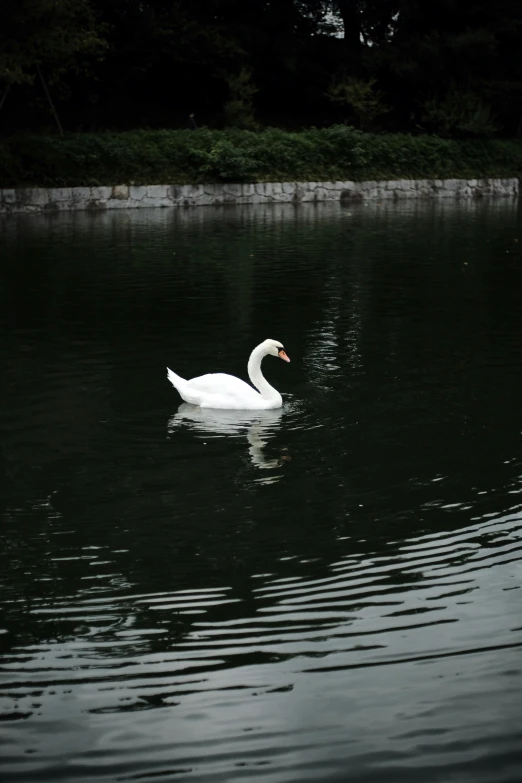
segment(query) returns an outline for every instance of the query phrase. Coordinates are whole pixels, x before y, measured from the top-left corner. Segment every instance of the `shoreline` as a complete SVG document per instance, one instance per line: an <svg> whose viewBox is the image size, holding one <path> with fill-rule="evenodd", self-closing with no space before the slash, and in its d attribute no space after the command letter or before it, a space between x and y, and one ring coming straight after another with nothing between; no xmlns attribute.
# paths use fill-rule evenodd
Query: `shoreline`
<svg viewBox="0 0 522 783"><path fill-rule="evenodd" d="M131 185L49 188L0 188L0 214L41 213L52 213L70 211L97 211L161 207L185 208L199 206L218 206L230 204L253 204L368 201L383 199L397 201L407 199L475 199L484 197L517 198L520 190L520 179L508 178L390 180L380 181L294 182L182 185L161 185L141 186Z"/></svg>

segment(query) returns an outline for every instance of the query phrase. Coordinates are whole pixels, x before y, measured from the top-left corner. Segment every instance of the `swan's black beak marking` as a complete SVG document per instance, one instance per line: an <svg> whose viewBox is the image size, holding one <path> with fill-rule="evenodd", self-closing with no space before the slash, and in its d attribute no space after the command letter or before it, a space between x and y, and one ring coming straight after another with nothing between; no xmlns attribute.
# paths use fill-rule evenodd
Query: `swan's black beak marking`
<svg viewBox="0 0 522 783"><path fill-rule="evenodd" d="M278 352L278 356L282 359L287 362L290 362L290 360L285 351L282 347Z"/></svg>

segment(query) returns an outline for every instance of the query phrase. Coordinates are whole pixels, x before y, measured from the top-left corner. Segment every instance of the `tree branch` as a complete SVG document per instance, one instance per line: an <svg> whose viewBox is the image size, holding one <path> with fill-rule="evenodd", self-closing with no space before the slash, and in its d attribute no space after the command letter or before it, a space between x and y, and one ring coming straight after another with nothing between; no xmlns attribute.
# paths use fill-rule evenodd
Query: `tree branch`
<svg viewBox="0 0 522 783"><path fill-rule="evenodd" d="M53 115L55 119L60 135L64 136L64 131L52 100L46 83L41 72L39 65L37 63L36 69L41 81L48 101Z"/></svg>
<svg viewBox="0 0 522 783"><path fill-rule="evenodd" d="M2 95L0 99L0 110L2 109L11 87L11 84L8 84L5 88Z"/></svg>

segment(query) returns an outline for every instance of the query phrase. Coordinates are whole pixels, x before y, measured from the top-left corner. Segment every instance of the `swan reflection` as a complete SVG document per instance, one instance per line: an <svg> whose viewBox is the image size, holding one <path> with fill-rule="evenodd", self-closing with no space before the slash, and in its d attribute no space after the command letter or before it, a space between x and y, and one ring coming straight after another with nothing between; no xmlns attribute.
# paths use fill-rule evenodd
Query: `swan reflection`
<svg viewBox="0 0 522 783"><path fill-rule="evenodd" d="M279 428L283 409L248 411L215 409L198 407L184 402L168 422L168 432L172 433L184 426L189 428L202 435L209 437L246 436L249 446L248 450L252 464L258 469L271 469L281 467L285 457L269 458L264 453L265 446L275 435ZM263 483L271 483L277 481L278 476L263 479Z"/></svg>

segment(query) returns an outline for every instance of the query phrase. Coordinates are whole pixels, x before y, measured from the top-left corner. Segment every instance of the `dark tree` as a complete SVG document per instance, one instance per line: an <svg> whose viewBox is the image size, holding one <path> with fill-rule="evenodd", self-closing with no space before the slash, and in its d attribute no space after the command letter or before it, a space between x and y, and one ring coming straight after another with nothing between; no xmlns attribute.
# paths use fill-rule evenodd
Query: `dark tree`
<svg viewBox="0 0 522 783"><path fill-rule="evenodd" d="M195 111L199 124L217 127L228 125L253 128L268 124L294 128L343 122L385 130L426 131L449 136L520 135L522 128L522 3L518 0L440 0L436 5L420 0L148 0L4 0L0 30L0 128L3 133L25 128L42 129L49 125L53 109L67 130L146 127L185 127L188 114Z"/></svg>

